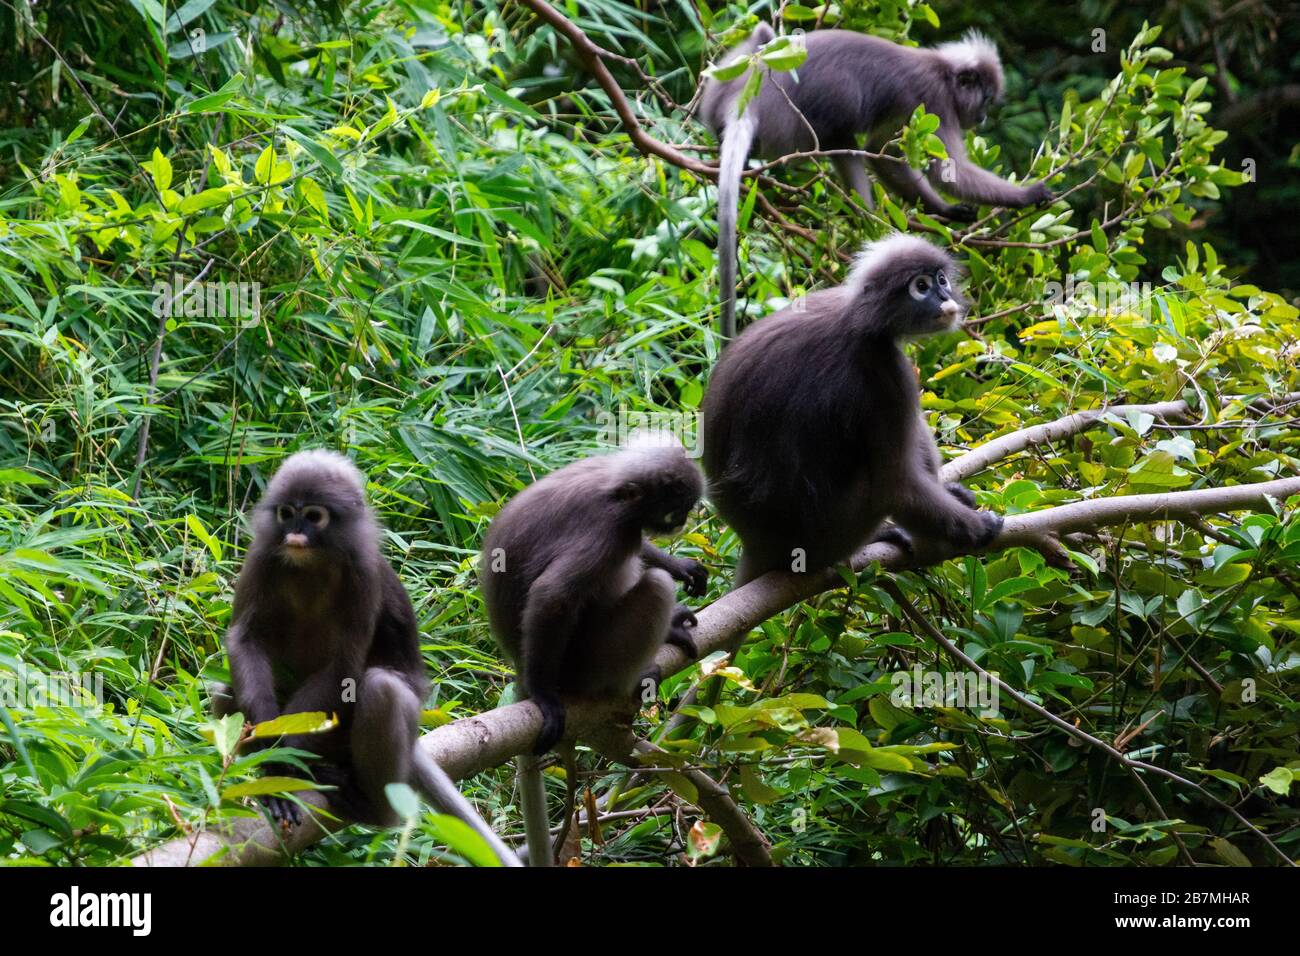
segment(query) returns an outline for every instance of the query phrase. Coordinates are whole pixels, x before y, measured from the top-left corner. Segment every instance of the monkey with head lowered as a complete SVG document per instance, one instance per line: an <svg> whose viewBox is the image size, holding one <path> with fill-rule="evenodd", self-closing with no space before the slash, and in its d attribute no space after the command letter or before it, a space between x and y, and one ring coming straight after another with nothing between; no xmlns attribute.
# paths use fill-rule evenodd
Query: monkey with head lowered
<svg viewBox="0 0 1300 956"><path fill-rule="evenodd" d="M538 481L514 496L493 519L484 541L479 578L493 636L516 669L523 693L542 711L542 727L534 751L545 754L565 735L565 698L632 700L639 681L652 671L656 652L667 642L697 656L690 628L696 621L690 609L676 603L674 578L693 596L704 595L708 573L701 563L668 555L645 537L680 531L700 497L704 480L681 446L652 433L636 437L623 450L574 462ZM535 793L524 801L531 865L550 865L551 852L546 836L544 795L539 802ZM540 774L530 772L523 788L540 788ZM528 806L540 804L541 820Z"/></svg>
<svg viewBox="0 0 1300 956"><path fill-rule="evenodd" d="M386 784L404 782L421 789L435 807L464 821L480 834L506 866L520 863L483 821L441 768L417 747L420 710L428 690L413 605L393 569L380 552L378 527L365 498L365 478L344 455L313 449L290 456L273 476L253 516L253 539L238 579L226 645L232 680L229 699L215 698L218 715L239 710L252 724L299 712L337 713L340 725L324 733L287 736L280 743L318 755L312 771L317 780L337 786L330 803L341 815L360 822L388 826L397 820L384 792ZM297 803L273 796L265 801L274 819L286 826L300 820Z"/></svg>
<svg viewBox="0 0 1300 956"><path fill-rule="evenodd" d="M937 134L944 143L951 163L932 162L924 175L896 157L868 163L885 185L906 200L923 202L930 211L955 219L973 219L973 209L943 200L937 188L973 203L1020 208L1053 200L1046 184L1014 185L972 163L965 150L964 131L984 121L988 108L1003 95L1003 73L995 45L979 33L932 48L905 47L880 38L843 30L815 30L804 35L808 58L793 72L770 72L741 116L736 109L749 74L724 82L709 78L704 87L700 109L701 119L721 141L718 201L722 332L727 338L735 334L736 246L739 182L751 150L768 160L797 152L859 149L858 136L866 134L866 150L879 154L920 105L941 120ZM871 181L861 157L836 155L832 162L844 183L874 209ZM762 23L732 52L746 57L775 37L771 28Z"/></svg>
<svg viewBox="0 0 1300 956"><path fill-rule="evenodd" d="M897 234L864 248L844 286L813 293L790 308L750 326L724 350L710 380L703 407L703 459L712 503L741 539L743 550L737 572L738 586L770 570L793 568L800 557L808 571L842 561L871 539L888 515L920 546L974 551L989 544L1001 530L1002 518L973 508L973 495L959 485L945 486L938 476L938 450L920 415L918 379L898 339L955 329L966 303L957 287L957 266L945 252L918 238Z"/></svg>

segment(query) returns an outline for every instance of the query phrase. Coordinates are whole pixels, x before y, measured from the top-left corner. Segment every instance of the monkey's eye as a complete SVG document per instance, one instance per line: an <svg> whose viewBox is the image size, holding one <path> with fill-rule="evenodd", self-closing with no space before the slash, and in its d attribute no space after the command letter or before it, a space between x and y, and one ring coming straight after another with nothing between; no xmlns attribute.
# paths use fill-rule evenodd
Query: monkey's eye
<svg viewBox="0 0 1300 956"><path fill-rule="evenodd" d="M944 290L948 290L950 287L949 281L945 273L939 272L936 277L939 287Z"/></svg>
<svg viewBox="0 0 1300 956"><path fill-rule="evenodd" d="M292 521L295 514L295 510L292 506L286 505L278 505L275 512L278 523L286 524Z"/></svg>
<svg viewBox="0 0 1300 956"><path fill-rule="evenodd" d="M914 278L909 285L909 294L915 299L919 301L925 299L931 291L932 285L931 279L927 276L923 275L919 275Z"/></svg>
<svg viewBox="0 0 1300 956"><path fill-rule="evenodd" d="M317 506L307 506L303 511L303 516L306 521L318 528L324 528L328 522L328 511L324 508Z"/></svg>

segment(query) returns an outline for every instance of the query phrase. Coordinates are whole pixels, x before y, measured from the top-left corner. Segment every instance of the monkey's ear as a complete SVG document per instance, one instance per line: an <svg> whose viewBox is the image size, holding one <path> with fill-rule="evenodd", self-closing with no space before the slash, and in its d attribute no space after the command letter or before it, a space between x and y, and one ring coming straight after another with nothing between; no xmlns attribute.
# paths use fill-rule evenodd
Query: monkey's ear
<svg viewBox="0 0 1300 956"><path fill-rule="evenodd" d="M639 501L642 497L643 491L638 482L628 480L620 483L614 490L614 499L621 503L633 503Z"/></svg>
<svg viewBox="0 0 1300 956"><path fill-rule="evenodd" d="M957 75L957 80L960 87L968 87L976 85L979 81L979 76L976 70L960 70Z"/></svg>

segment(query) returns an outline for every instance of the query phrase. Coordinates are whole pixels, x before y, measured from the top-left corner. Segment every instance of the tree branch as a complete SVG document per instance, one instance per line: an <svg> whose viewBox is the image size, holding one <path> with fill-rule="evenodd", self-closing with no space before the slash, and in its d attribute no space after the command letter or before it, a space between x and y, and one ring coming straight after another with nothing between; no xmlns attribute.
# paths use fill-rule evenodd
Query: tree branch
<svg viewBox="0 0 1300 956"><path fill-rule="evenodd" d="M988 552L1036 542L1039 538L1117 525L1256 508L1271 498L1280 501L1300 493L1300 476L1258 483L1168 493L1092 499L1006 518L1003 530ZM454 779L463 779L529 752L542 724L541 712L528 700L448 723L425 734L419 745ZM806 573L773 572L728 593L697 613L698 623L693 635L701 657L728 647L765 620L816 594L844 586L843 577L833 568ZM167 866L217 862L223 865L272 865L318 841L327 830L309 820L283 838L259 818L244 818L175 840L135 857L138 866ZM1081 412L1002 436L946 464L941 471L944 481L958 480L1039 442L1072 435L1100 422L1105 412L1123 413L1134 410L1169 416L1187 413L1185 402L1130 405ZM625 709L617 703L573 701L566 705L566 723L579 737L604 733ZM857 572L877 562L889 570L907 567L911 556L892 544L880 542L862 548L849 564ZM666 644L655 661L663 675L675 674L693 664L680 649ZM1185 779L1159 768L1140 766L1180 783ZM307 800L323 802L320 794L308 794Z"/></svg>

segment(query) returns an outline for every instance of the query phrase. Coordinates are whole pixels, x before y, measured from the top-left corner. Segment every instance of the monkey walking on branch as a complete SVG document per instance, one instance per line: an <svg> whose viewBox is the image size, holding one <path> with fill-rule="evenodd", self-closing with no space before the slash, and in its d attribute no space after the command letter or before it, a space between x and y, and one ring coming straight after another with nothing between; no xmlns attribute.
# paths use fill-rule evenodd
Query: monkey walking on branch
<svg viewBox="0 0 1300 956"><path fill-rule="evenodd" d="M759 91L739 115L736 110L750 71L729 81L707 80L699 109L702 121L721 141L718 201L722 334L729 339L736 333L737 229L739 183L751 151L769 161L795 152L859 149L858 136L866 135L866 150L879 154L920 105L941 119L937 134L947 149L949 164L933 161L923 174L899 159L872 160L867 163L886 186L904 199L923 203L931 212L954 219L973 219L973 209L943 200L937 189L974 203L1019 208L1050 202L1054 196L1043 182L1014 185L972 163L965 150L964 131L980 124L1003 91L1003 71L995 44L977 33L933 48L905 47L880 38L843 30L816 30L803 35L808 57L795 71L765 74ZM869 208L875 208L871 180L861 157L838 155L832 160L845 186L857 193ZM747 56L775 37L772 29L763 23L727 59Z"/></svg>

